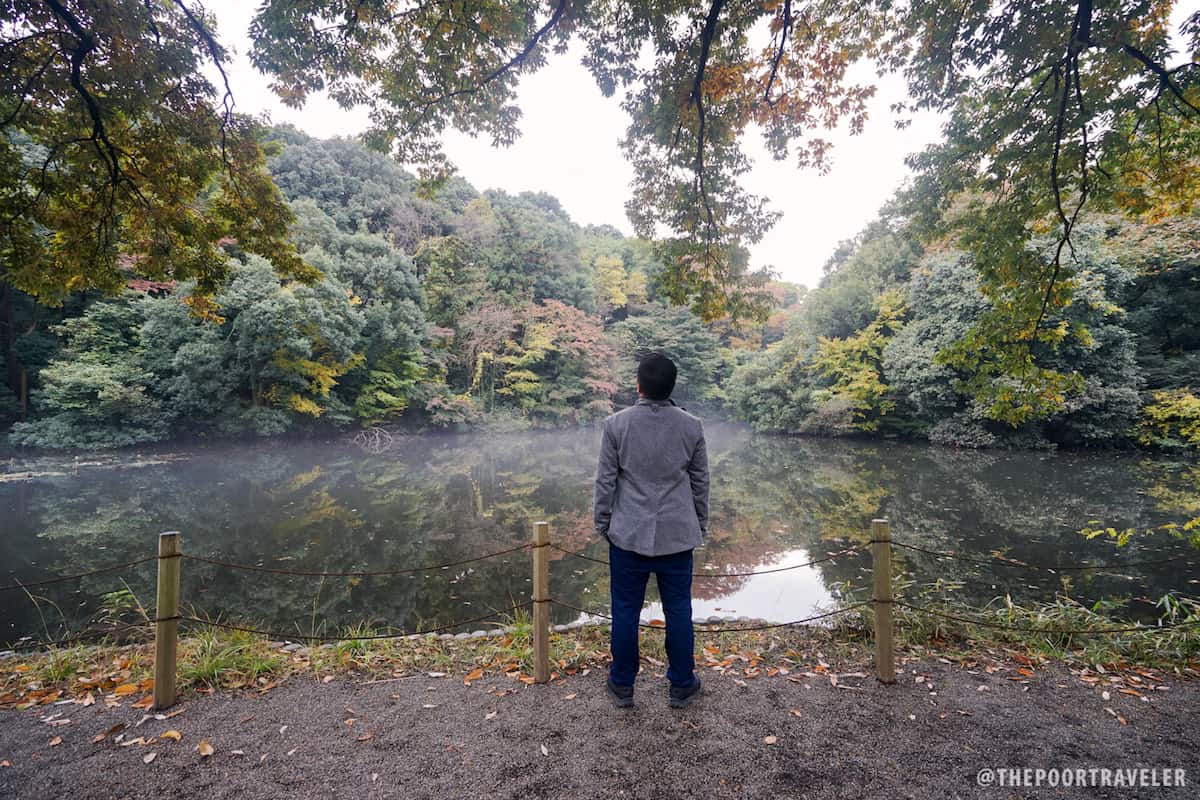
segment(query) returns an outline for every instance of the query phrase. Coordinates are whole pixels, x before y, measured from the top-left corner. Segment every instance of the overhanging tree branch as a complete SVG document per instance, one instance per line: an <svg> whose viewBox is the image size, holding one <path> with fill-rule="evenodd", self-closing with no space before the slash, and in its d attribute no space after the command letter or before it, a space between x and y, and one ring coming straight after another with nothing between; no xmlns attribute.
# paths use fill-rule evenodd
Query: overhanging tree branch
<svg viewBox="0 0 1200 800"><path fill-rule="evenodd" d="M774 107L775 101L770 98L771 87L775 79L781 62L786 51L786 45L792 25L791 0L785 0L781 17L781 27L775 55L773 59L770 72L764 87L763 99L769 107Z"/></svg>
<svg viewBox="0 0 1200 800"><path fill-rule="evenodd" d="M701 49L692 89L691 98L696 105L698 118L696 153L694 159L694 170L699 197L706 213L705 243L706 261L710 258L713 233L716 228L715 217L708 194L705 178L704 154L706 131L706 114L703 95L703 81L711 49L711 45L715 37L717 21L726 0L714 0L705 19L705 24L701 34Z"/></svg>
<svg viewBox="0 0 1200 800"><path fill-rule="evenodd" d="M1138 48L1128 43L1120 43L1120 49L1145 66L1148 70L1159 78L1160 84L1160 89L1166 89L1181 103L1194 113L1200 114L1200 108L1187 99L1178 83L1171 78L1172 73L1190 65L1188 65L1169 71L1159 64Z"/></svg>
<svg viewBox="0 0 1200 800"><path fill-rule="evenodd" d="M533 52L542 39L556 27L566 8L568 0L559 0L558 4L545 24L533 34L522 49L505 63L486 75L479 81L469 86L450 92L444 93L425 104L424 108L434 107L446 101L465 94L471 94L480 91L483 87L523 64Z"/></svg>
<svg viewBox="0 0 1200 800"><path fill-rule="evenodd" d="M226 161L227 130L232 120L234 105L234 98L224 64L224 53L212 34L203 23L188 7L182 0L174 0L175 4L182 12L188 21L189 25L202 41L222 79L224 90L222 101L223 112L220 130L222 161ZM154 26L152 16L150 25Z"/></svg>

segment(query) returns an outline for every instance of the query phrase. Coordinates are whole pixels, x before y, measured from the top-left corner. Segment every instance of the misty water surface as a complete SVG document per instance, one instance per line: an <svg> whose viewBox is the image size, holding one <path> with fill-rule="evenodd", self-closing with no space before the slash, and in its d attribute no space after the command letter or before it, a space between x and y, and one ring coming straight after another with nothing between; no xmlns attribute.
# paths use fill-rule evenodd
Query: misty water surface
<svg viewBox="0 0 1200 800"><path fill-rule="evenodd" d="M556 543L603 559L606 549L591 533L591 485L599 434L589 431L504 435L416 435L377 455L345 442L273 441L79 458L12 458L0 463L0 577L4 584L78 572L155 553L158 532L181 530L185 552L227 561L312 571L385 571L458 560L527 542L533 520L548 520ZM911 444L754 436L742 428L709 425L713 481L711 538L697 554L697 570L744 572L807 562L866 540L870 518L887 516L895 538L930 548L1041 563L1104 562L1189 552L1191 545L1162 531L1137 536L1121 550L1106 538L1087 541L1078 531L1090 522L1149 531L1196 515L1200 470L1195 464L1112 453L969 452ZM183 603L187 612L299 633L332 632L361 621L411 630L480 615L530 597L528 551L462 568L379 578L317 578L248 573L183 561ZM1134 616L1152 611L1147 602L1169 591L1196 594L1197 566L1180 563L1127 570L1059 574L949 561L899 549L898 567L919 584L944 579L965 582L957 596L979 605L1009 593L1017 600L1050 599L1065 588L1078 599L1121 598ZM696 580L695 615L746 616L785 621L803 617L836 598L844 584L864 585L870 557L854 555L810 567L754 577ZM154 562L120 573L93 576L37 590L0 592L0 641L76 632L101 613L104 593L126 589L149 609L153 607ZM551 593L575 606L604 610L608 604L605 566L554 554ZM555 607L554 622L571 622L578 614ZM652 588L646 617L657 616Z"/></svg>

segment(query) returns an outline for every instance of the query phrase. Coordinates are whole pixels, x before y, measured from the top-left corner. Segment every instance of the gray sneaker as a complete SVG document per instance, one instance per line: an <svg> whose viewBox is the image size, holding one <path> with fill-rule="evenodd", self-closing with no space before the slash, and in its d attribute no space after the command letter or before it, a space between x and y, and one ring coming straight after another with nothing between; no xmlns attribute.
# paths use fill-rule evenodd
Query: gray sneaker
<svg viewBox="0 0 1200 800"><path fill-rule="evenodd" d="M686 708L691 702L693 698L702 692L703 683L699 676L695 676L694 683L689 687L679 687L671 686L669 694L669 707L679 709Z"/></svg>
<svg viewBox="0 0 1200 800"><path fill-rule="evenodd" d="M628 708L634 706L634 688L631 686L619 686L613 683L611 679L607 679L606 684L607 692L615 707L619 709Z"/></svg>

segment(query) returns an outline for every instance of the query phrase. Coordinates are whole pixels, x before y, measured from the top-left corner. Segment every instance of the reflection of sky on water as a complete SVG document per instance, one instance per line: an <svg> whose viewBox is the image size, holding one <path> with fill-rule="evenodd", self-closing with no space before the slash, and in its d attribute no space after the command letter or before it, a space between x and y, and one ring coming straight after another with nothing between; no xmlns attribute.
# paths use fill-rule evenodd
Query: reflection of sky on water
<svg viewBox="0 0 1200 800"><path fill-rule="evenodd" d="M716 599L693 599L693 618L704 618L711 616L743 616L775 622L785 622L811 615L830 608L831 595L817 566L799 566L784 572L777 572L749 577L743 585L732 593ZM805 564L817 557L804 550L798 549L784 552L756 569L763 570L784 568ZM647 604L642 616L643 621L663 618L661 603L655 601ZM711 565L706 566L701 558L696 558L696 572L709 572ZM693 583L698 584L708 579L696 577Z"/></svg>

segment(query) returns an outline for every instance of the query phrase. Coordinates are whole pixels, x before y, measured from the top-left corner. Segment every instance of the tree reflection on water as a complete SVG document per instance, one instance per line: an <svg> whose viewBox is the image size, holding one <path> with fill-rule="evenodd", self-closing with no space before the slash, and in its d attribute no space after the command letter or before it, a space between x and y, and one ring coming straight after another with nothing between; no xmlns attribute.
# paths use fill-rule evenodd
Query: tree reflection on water
<svg viewBox="0 0 1200 800"><path fill-rule="evenodd" d="M554 541L565 549L606 557L591 528L591 482L598 438L592 430L537 434L408 437L387 453L369 454L343 443L297 442L167 451L74 467L70 460L11 460L0 492L5 534L0 539L4 583L77 572L154 553L157 532L180 529L186 552L233 562L315 571L382 571L455 561L525 543L534 520L550 521ZM896 540L978 556L998 555L1030 563L1106 563L1195 551L1177 526L1200 514L1200 467L1138 455L959 451L912 444L762 437L714 423L709 431L713 486L710 539L697 554L698 571L745 572L820 558L866 539L870 519L888 516ZM413 630L502 609L529 597L529 555L523 552L458 568L391 577L327 579L246 573L189 561L183 565L184 607L297 633L328 632L361 621ZM1200 572L1195 564L1174 563L1121 571L1051 572L960 562L898 549L898 567L920 583L945 578L965 581L962 599L978 604L1009 593L1017 600L1050 599L1067 582L1074 597L1156 598L1171 590L1193 594ZM777 575L696 580L697 614L746 614L779 620L803 617L840 582L863 585L870 569L867 555L855 555ZM37 604L21 591L0 593L0 639L63 634L95 616L105 592L123 588L119 574L95 576L33 592ZM551 593L576 606L601 609L607 606L607 568L554 552ZM153 604L153 562L132 569L126 583L143 604ZM1121 548L1114 537L1085 538L1078 531L1089 525L1136 531ZM555 608L555 622L568 622L575 614Z"/></svg>

